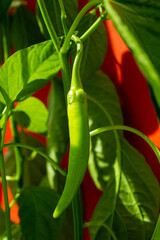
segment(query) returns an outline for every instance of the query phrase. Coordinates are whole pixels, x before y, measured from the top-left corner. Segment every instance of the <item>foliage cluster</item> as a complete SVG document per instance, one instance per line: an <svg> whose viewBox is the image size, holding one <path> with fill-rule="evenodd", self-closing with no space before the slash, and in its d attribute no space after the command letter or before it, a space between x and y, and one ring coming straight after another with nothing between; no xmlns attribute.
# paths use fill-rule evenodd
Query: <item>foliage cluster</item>
<svg viewBox="0 0 160 240"><path fill-rule="evenodd" d="M107 75L100 70L107 50L107 34L103 22L112 19L113 23L131 51L144 74L152 91L156 107L160 108L160 64L159 57L160 47L159 43L160 35L160 2L153 0L93 0L87 3L78 15L78 0L72 0L37 0L36 16L25 7L25 1L0 0L0 63L5 62L0 69L0 163L1 177L5 202L5 214L0 207L0 239L18 239L35 240L54 239L58 240L73 239L73 231L75 240L82 239L83 228L89 227L90 236L91 240L117 240L157 240L159 233L159 184L145 160L144 156L131 146L124 137L124 130L129 131L142 137L151 147L160 161L159 151L153 143L144 135L136 130L123 125L123 118L119 98L115 87ZM88 97L88 111L90 138L90 153L88 163L89 173L95 184L103 193L95 209L91 221L86 223L82 222L81 200L79 192L75 195L72 203L73 217L71 206L56 220L51 216L63 191L66 172L59 166L68 148L69 140L69 134L66 101L69 89L73 67L70 60L74 61L77 55L76 45L72 39L72 35L77 35L83 44L83 54L80 69L80 74L83 87ZM50 81L51 85L48 101L48 108L39 100L31 95L46 85ZM10 223L10 210L16 201L19 206L20 224ZM4 144L7 122L10 118L13 137L13 142ZM47 140L46 148L23 129L46 136ZM16 198L8 205L7 182ZM8 147L8 151L4 158L3 147ZM10 52L13 47L16 52L10 56ZM21 126L21 132L18 131L17 125ZM60 69L62 74L62 81L59 74Z"/></svg>

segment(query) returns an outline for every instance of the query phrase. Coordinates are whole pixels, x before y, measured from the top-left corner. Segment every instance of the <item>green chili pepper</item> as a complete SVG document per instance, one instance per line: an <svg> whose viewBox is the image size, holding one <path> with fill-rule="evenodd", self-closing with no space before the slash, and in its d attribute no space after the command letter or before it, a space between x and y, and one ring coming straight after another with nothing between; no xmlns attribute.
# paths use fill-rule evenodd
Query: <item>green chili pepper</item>
<svg viewBox="0 0 160 240"><path fill-rule="evenodd" d="M76 42L77 46L77 54L74 61L72 73L71 86L70 90L67 97L67 108L69 125L70 145L69 159L68 172L64 189L59 201L53 214L53 217L56 218L66 209L73 199L82 181L87 167L89 154L89 137L90 139L89 132L88 120L87 101L87 95L84 91L82 85L80 77L80 66L83 50L83 46L79 38L73 35L72 39Z"/></svg>

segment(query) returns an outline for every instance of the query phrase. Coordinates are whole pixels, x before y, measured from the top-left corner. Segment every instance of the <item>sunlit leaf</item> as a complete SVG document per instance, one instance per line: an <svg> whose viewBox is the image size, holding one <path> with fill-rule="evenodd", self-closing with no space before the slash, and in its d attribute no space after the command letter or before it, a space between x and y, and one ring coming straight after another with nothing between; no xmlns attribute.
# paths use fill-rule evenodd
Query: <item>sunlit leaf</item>
<svg viewBox="0 0 160 240"><path fill-rule="evenodd" d="M60 67L59 59L58 54L54 51L53 42L49 40L44 42L40 43L19 51L14 54L8 58L4 65L0 69L0 89L3 96L7 104L10 104L11 102L24 100L27 97L48 83L49 80L59 71Z"/></svg>
<svg viewBox="0 0 160 240"><path fill-rule="evenodd" d="M47 132L48 115L48 111L44 104L38 99L34 97L30 97L28 98L22 102L21 101L15 109L13 109L13 116L16 121L23 127L28 129L29 131L37 133L43 133Z"/></svg>
<svg viewBox="0 0 160 240"><path fill-rule="evenodd" d="M99 71L84 82L84 88L88 95L88 103L89 119L90 131L95 129L99 127L116 124L122 124L123 122L119 101L119 99L114 86L110 80L107 75ZM107 133L95 136L96 137L91 138L90 154L89 159L89 171L97 187L101 190L105 189L108 178L108 173L113 170L113 165L116 158L116 154L117 142L114 132L107 132ZM92 97L92 99L89 98Z"/></svg>
<svg viewBox="0 0 160 240"><path fill-rule="evenodd" d="M52 82L51 88L50 90L48 102L49 104L49 114L48 133L47 137L48 149L48 153L51 158L58 163L60 163L66 152L68 147L69 139L69 135L68 124L66 106L62 81L60 78L54 78ZM50 185L54 190L60 191L59 187L63 188L64 184L64 180L62 185L61 181L62 182L61 178L63 178L55 170L51 165L50 163L47 163L47 173Z"/></svg>
<svg viewBox="0 0 160 240"><path fill-rule="evenodd" d="M112 19L115 26L118 31L128 46L131 50L136 60L147 79L152 88L156 98L158 104L160 107L160 56L159 58L160 46L159 42L160 36L160 1L150 0L104 0L105 6L107 11Z"/></svg>
<svg viewBox="0 0 160 240"><path fill-rule="evenodd" d="M156 226L156 228L155 229L151 240L159 240L160 232L160 216L159 216Z"/></svg>
<svg viewBox="0 0 160 240"><path fill-rule="evenodd" d="M134 240L139 239L150 240L157 220L159 209L159 195L160 197L159 185L156 179L144 158L137 150L130 146L123 136L121 132L114 132L112 131L99 134L91 138L91 144L89 166L90 175L98 188L104 191L104 192L94 211L91 221L97 223L90 227L91 240L110 239L111 233L103 226L105 225L114 232L118 239L120 234L121 238ZM122 123L122 117L118 97L114 87L109 78L100 72L96 74L84 84L86 90L89 95L88 109L89 109L90 126L91 130L100 127ZM118 220L123 228L121 232L116 226ZM117 193L117 184L119 190ZM119 171L121 175L119 178ZM118 162L116 161L120 158Z"/></svg>
<svg viewBox="0 0 160 240"><path fill-rule="evenodd" d="M63 85L61 79L57 78L54 78L50 91L49 100L48 99L49 105L49 117L48 134L47 138L48 142L48 151L50 156L58 162L60 162L65 154L67 150L69 139L69 135L67 115L66 106L64 95Z"/></svg>

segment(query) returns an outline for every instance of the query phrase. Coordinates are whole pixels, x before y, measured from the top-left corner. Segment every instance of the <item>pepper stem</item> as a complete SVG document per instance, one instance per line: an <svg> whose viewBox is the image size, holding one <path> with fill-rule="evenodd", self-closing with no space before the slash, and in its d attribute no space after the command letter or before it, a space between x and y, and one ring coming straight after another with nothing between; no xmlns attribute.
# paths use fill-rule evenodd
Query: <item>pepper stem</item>
<svg viewBox="0 0 160 240"><path fill-rule="evenodd" d="M73 34L72 39L76 44L77 48L77 53L75 58L74 61L72 73L71 85L71 89L75 89L76 90L82 88L82 83L80 79L81 79L80 76L80 69L83 51L83 45L82 41L76 36L74 35Z"/></svg>

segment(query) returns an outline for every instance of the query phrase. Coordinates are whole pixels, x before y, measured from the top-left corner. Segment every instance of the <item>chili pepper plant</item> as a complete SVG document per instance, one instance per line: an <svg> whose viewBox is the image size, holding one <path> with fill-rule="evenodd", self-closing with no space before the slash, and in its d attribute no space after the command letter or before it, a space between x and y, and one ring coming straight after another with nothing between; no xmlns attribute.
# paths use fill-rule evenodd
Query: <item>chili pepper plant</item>
<svg viewBox="0 0 160 240"><path fill-rule="evenodd" d="M107 48L107 34L104 25L104 21L112 21L115 27L131 51L136 61L147 80L151 90L155 106L160 108L160 63L158 55L160 51L159 43L160 35L160 1L148 0L91 0L78 12L78 0L37 0L36 15L26 8L27 2L19 0L0 0L0 60L2 65L0 71L0 168L5 208L0 208L0 239L53 240L73 239L78 240L87 239L83 235L84 229L88 228L90 240L156 240L160 239L159 206L159 184L151 169L142 154L128 143L124 135L124 130L137 135L149 144L159 162L160 156L158 148L141 132L124 124L119 97L116 88L107 75L100 68L104 60ZM84 218L83 192L81 186L87 167L90 175L95 185L102 193L90 219L87 223ZM33 94L46 85L50 87L47 106ZM10 216L10 211L17 203L19 210L19 220L15 223ZM11 142L5 142L6 130L9 122L13 138ZM46 141L45 145L35 138L35 133L45 137ZM64 168L62 159L69 152L68 165ZM13 200L9 200L7 189L12 190ZM3 151L7 148L7 152Z"/></svg>

